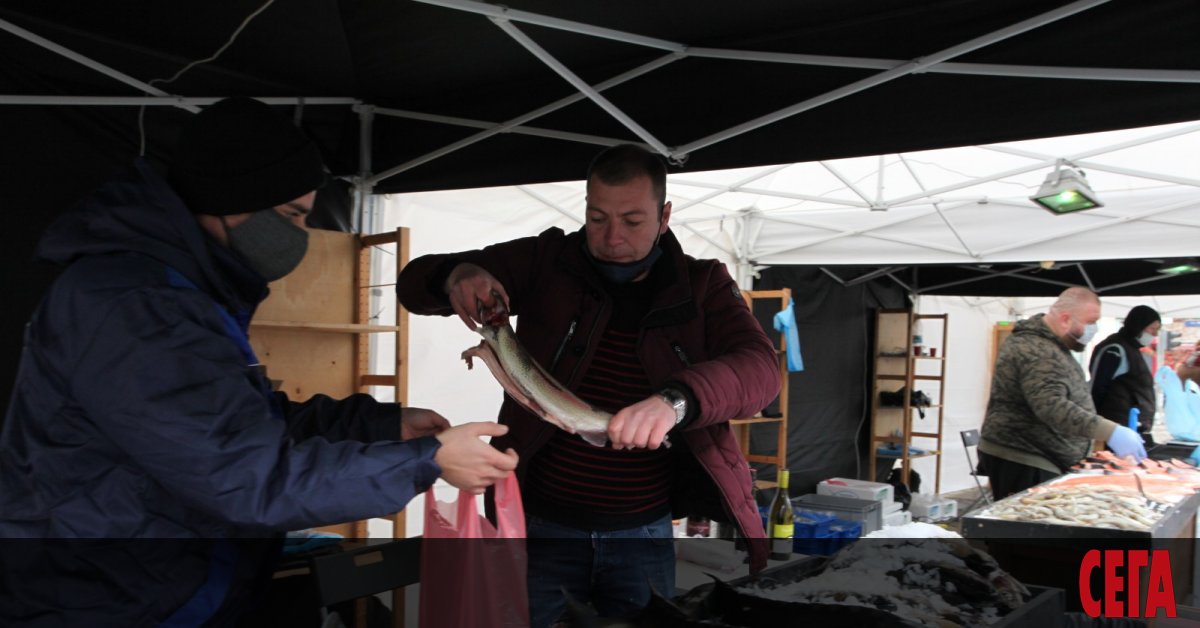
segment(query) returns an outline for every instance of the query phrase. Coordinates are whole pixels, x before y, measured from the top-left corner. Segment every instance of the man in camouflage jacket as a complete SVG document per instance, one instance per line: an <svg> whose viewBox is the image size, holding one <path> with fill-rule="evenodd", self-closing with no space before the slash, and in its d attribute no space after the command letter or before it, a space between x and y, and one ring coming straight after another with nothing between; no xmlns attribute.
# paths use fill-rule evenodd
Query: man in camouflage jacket
<svg viewBox="0 0 1200 628"><path fill-rule="evenodd" d="M990 478L994 498L1000 499L1058 476L1090 453L1093 440L1105 441L1117 455L1146 456L1141 439L1133 430L1110 421L1097 413L1081 366L1070 353L1082 351L1095 333L1095 323L1100 317L1100 299L1090 290L1076 287L1065 290L1047 312L1017 323L1012 334L1000 348L995 365L989 402L982 428L979 449L981 470Z"/></svg>

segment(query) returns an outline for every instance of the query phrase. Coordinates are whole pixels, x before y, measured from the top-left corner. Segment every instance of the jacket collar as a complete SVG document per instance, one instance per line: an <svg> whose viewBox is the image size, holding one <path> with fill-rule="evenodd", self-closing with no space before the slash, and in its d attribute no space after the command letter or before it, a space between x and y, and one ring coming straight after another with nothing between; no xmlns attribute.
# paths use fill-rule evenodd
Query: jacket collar
<svg viewBox="0 0 1200 628"><path fill-rule="evenodd" d="M688 273L688 258L673 233L669 228L658 241L663 253L643 281L652 282L655 286L655 295L650 309L642 325L648 327L673 324L694 318L697 314ZM558 257L557 263L565 270L579 277L588 287L606 295L606 283L588 261L584 252L586 237L582 228L566 236L565 244Z"/></svg>

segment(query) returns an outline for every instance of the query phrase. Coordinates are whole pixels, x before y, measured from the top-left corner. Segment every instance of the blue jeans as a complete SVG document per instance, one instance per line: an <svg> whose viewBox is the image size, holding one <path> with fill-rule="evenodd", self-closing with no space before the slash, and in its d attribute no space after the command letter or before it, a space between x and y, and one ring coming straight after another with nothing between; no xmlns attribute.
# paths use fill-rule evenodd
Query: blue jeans
<svg viewBox="0 0 1200 628"><path fill-rule="evenodd" d="M674 596L675 562L672 522L669 515L646 526L614 531L591 531L564 526L533 516L527 518L528 583L530 602L531 628L548 628L561 618L566 605L564 590L578 604L590 603L602 617L621 617L634 615L648 604L652 589L667 598Z"/></svg>

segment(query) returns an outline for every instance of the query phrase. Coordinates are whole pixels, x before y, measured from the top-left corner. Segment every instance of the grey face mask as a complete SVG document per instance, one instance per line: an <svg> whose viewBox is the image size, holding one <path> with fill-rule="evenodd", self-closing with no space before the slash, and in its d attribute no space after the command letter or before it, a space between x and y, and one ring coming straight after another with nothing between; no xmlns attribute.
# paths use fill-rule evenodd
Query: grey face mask
<svg viewBox="0 0 1200 628"><path fill-rule="evenodd" d="M226 229L230 249L243 259L250 268L268 282L274 281L287 275L299 265L307 251L308 235L306 230L297 226L272 208L252 213L248 219L237 226L229 227L221 217Z"/></svg>

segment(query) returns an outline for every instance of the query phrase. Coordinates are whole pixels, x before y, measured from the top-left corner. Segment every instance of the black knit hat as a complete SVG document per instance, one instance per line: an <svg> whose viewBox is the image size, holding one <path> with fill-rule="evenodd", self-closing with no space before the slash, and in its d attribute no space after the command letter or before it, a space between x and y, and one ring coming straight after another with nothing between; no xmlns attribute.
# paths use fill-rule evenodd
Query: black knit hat
<svg viewBox="0 0 1200 628"><path fill-rule="evenodd" d="M319 149L297 126L261 101L243 97L222 100L206 108L187 123L180 134L168 171L168 181L193 213L227 215L263 210L292 200L321 187L327 178Z"/></svg>
<svg viewBox="0 0 1200 628"><path fill-rule="evenodd" d="M1127 314L1124 320L1122 328L1126 333L1133 337L1139 336L1146 327L1155 322L1160 322L1160 316L1158 312L1149 306L1139 305L1132 308Z"/></svg>

